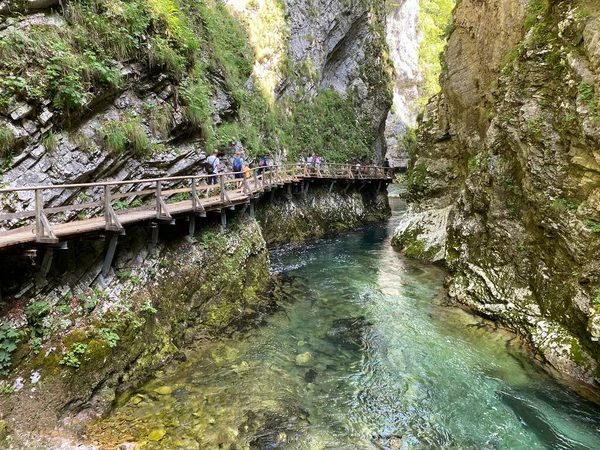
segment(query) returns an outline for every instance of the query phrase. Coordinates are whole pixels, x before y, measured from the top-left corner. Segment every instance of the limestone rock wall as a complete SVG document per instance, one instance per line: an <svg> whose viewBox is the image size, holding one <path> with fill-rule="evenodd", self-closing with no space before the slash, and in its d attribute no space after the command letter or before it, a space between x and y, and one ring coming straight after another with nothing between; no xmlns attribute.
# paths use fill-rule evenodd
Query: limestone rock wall
<svg viewBox="0 0 600 450"><path fill-rule="evenodd" d="M373 159L380 162L385 154L384 122L391 103L389 63L385 55L385 2L294 0L258 2L202 1L217 10L219 4L225 4L239 23L247 28L248 38L246 53L254 51L252 73L245 78L242 70L225 67L203 48L186 58L196 60L183 74L166 69L180 62L181 55L168 53L158 62L139 55L106 62L110 75L121 80L110 85L94 84L85 80L87 73L78 74L89 89L81 94L82 107L67 117L56 110L56 98L37 98L31 92L36 82L44 84L48 68L40 69L42 79L30 80L25 72L0 84L0 168L2 185L13 187L141 178L198 173L207 152L207 125L190 123L190 109L182 95L186 82L201 71L208 82L192 93L197 97L209 93L210 105L199 105L196 109L211 108L210 124L215 130L221 123L234 130L236 122L244 120L264 134L258 117L240 117L240 98L260 89L267 98L278 99L306 88L308 99L320 89L334 89L344 95L353 91L359 120L370 124L374 138ZM35 42L27 44L23 39L43 32L62 36L65 31L76 33L76 20L69 16L71 7L82 2L34 1L1 1L0 6L0 37L24 42L29 51L35 52ZM111 121L135 118L136 130L148 142L143 155L129 150L116 152L109 149L109 137L106 132ZM14 212L32 208L33 200L31 192L0 198L3 211ZM79 195L98 197L100 192L67 194L57 189L45 198L47 208L65 205ZM215 143L226 152L238 147L230 144L225 130ZM170 20L184 20L186 0L172 2L180 9ZM203 18L189 17L194 34L204 28ZM232 86L232 73L242 78L239 86ZM151 26L157 29L164 24L154 17ZM141 48L151 53L152 44L143 42ZM41 51L38 58L51 60L52 56ZM21 224L17 220L3 225L10 228ZM234 62L241 65L240 56L234 54ZM244 137L255 142L257 138L253 135ZM168 32L156 34L161 40Z"/></svg>
<svg viewBox="0 0 600 450"><path fill-rule="evenodd" d="M412 215L397 230L395 246L424 258L432 257L428 245L434 240L438 245L433 259L444 260L452 275L447 280L450 295L484 315L495 318L526 336L553 367L588 383L598 383L600 284L599 248L600 212L596 199L600 183L597 152L599 140L598 109L600 71L598 50L600 14L597 1L557 2L496 1L482 2L465 0L458 6L444 59L447 70L442 76L442 93L428 104L420 128L418 151L410 163L409 194ZM444 214L446 240L432 238L431 221Z"/></svg>
<svg viewBox="0 0 600 450"><path fill-rule="evenodd" d="M419 59L418 51L420 42L418 29L419 11L419 0L404 0L395 5L388 14L386 39L394 66L396 77L393 94L393 105L386 120L386 138L388 149L386 154L393 168L404 164L408 156L404 148L398 140L409 128L416 128L419 95L418 84L420 80Z"/></svg>

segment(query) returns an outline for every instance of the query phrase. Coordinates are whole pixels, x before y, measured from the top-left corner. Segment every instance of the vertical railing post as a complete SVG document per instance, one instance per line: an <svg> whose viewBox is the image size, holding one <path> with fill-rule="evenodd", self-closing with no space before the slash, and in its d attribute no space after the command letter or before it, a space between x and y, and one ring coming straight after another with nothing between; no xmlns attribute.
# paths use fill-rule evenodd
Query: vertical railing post
<svg viewBox="0 0 600 450"><path fill-rule="evenodd" d="M156 208L157 214L160 214L161 209L161 204L162 190L161 181L157 181L156 184Z"/></svg>
<svg viewBox="0 0 600 450"><path fill-rule="evenodd" d="M44 233L43 231L44 227L42 222L43 208L43 189L35 189L35 210L36 232L36 237L38 241L44 237Z"/></svg>
<svg viewBox="0 0 600 450"><path fill-rule="evenodd" d="M192 211L196 211L198 207L198 200L196 182L195 178L191 178L191 187L192 207Z"/></svg>
<svg viewBox="0 0 600 450"><path fill-rule="evenodd" d="M111 197L110 186L108 185L104 185L103 187L104 203L104 211L105 229L110 225L111 221Z"/></svg>
<svg viewBox="0 0 600 450"><path fill-rule="evenodd" d="M217 175L219 176L220 189L220 197L222 202L224 202L225 198L225 193L224 188L225 190L224 177L225 173L221 173Z"/></svg>

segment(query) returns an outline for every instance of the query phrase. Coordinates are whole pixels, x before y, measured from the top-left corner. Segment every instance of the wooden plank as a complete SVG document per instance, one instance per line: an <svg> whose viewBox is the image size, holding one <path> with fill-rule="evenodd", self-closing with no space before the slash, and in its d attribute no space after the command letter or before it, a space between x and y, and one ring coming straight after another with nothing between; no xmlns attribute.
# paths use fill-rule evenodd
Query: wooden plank
<svg viewBox="0 0 600 450"><path fill-rule="evenodd" d="M0 214L0 220L4 220L8 221L9 220L22 219L31 217L35 217L35 211L20 211L22 212L8 213L4 213Z"/></svg>
<svg viewBox="0 0 600 450"><path fill-rule="evenodd" d="M104 202L96 201L98 202L83 203L79 204L67 205L59 207L48 208L44 208L44 214L51 214L72 211L86 209L98 207L102 206Z"/></svg>

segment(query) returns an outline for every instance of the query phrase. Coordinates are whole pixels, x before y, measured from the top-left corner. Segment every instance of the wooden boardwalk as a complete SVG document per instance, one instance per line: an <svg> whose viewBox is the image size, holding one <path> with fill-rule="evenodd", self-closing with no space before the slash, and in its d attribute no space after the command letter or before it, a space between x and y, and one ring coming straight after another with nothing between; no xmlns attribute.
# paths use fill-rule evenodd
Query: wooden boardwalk
<svg viewBox="0 0 600 450"><path fill-rule="evenodd" d="M286 186L301 185L303 189L307 181L317 179L331 182L330 193L335 182L391 182L391 173L383 167L369 167L358 170L349 165L327 164L317 168L299 165L287 165L253 169L248 173L223 173L215 175L198 175L78 184L0 189L0 195L12 195L27 192L33 201L33 208L25 211L0 213L0 224L6 229L16 221L23 221L25 226L0 232L0 250L28 244L55 245L62 241L106 232L123 233L125 226L146 221L172 221L181 216L205 216L208 211L218 211L249 203L268 191ZM55 194L59 192L69 192L74 200L71 204L57 207L46 207L44 199L47 194Z"/></svg>

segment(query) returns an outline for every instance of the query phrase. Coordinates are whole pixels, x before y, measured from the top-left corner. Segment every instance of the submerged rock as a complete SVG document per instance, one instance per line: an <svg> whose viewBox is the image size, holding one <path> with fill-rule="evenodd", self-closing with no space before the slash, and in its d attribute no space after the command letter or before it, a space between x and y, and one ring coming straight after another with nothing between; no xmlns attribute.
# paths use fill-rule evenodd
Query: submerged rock
<svg viewBox="0 0 600 450"><path fill-rule="evenodd" d="M309 364L312 360L312 356L310 352L307 352L297 355L295 361L297 365L301 366L305 366Z"/></svg>
<svg viewBox="0 0 600 450"><path fill-rule="evenodd" d="M158 428L151 431L149 435L148 434L148 439L151 441L159 441L163 439L166 434L166 430L162 428Z"/></svg>
<svg viewBox="0 0 600 450"><path fill-rule="evenodd" d="M153 391L161 395L170 395L172 392L172 388L168 386L164 386L157 388Z"/></svg>

